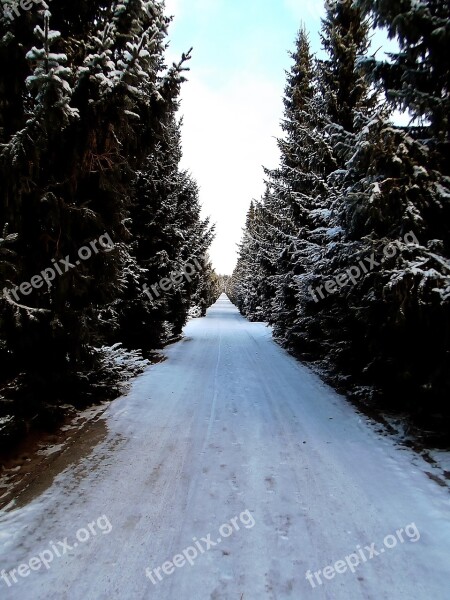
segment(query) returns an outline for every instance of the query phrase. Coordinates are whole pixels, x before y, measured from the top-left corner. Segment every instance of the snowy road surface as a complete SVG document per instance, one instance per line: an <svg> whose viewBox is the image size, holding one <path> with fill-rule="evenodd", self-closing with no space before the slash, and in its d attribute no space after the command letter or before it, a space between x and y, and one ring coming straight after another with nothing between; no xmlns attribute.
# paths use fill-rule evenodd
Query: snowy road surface
<svg viewBox="0 0 450 600"><path fill-rule="evenodd" d="M166 350L167 361L151 367L134 384L130 394L112 403L105 414L105 434L90 453L58 475L50 487L24 507L10 509L0 515L0 568L4 570L0 585L0 598L7 600L113 600L190 600L331 599L448 600L450 596L450 507L448 491L429 479L422 470L422 459L378 434L349 404L275 344L264 324L250 324L223 295L205 319L196 319L187 326L185 339ZM310 582L304 576L311 569Z"/></svg>

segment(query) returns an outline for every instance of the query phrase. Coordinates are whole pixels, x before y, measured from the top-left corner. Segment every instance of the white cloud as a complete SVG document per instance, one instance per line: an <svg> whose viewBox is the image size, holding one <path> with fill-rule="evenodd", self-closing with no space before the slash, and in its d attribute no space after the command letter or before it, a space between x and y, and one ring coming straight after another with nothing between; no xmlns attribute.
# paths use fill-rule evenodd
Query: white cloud
<svg viewBox="0 0 450 600"><path fill-rule="evenodd" d="M264 190L264 174L262 166L276 167L279 157L275 137L280 134L279 125L283 111L282 99L284 75L280 67L279 77L270 76L270 68L264 69L265 60L272 60L270 44L261 46L258 35L266 33L261 24L255 31L255 39L236 32L234 19L229 19L222 25L221 19L231 8L227 0L177 0L166 0L169 11L177 17L172 27L179 50L169 49L168 62L179 58L180 49L185 45L186 31L191 28L195 52L187 82L182 86L182 102L180 114L184 117L182 133L184 158L182 166L190 171L199 184L203 216L211 216L211 222L216 224L216 239L211 248L211 257L217 272L230 274L235 266L237 255L237 245L241 239L246 216L251 200L260 197ZM213 39L215 30L222 38L225 26L234 56L242 55L242 61L226 58L228 50ZM280 51L283 59L288 56L282 47ZM251 12L253 4L249 3L246 8ZM237 46L241 47L241 52L236 52Z"/></svg>
<svg viewBox="0 0 450 600"><path fill-rule="evenodd" d="M278 150L274 136L279 135L279 123L282 112L282 101L279 87L266 80L257 78L250 73L237 71L233 78L223 83L219 89L213 89L200 78L192 77L184 86L181 112L184 116L183 136L184 166L192 171L201 188L201 200L205 216L210 215L213 222L217 223L216 240L211 249L211 255L216 271L231 274L236 262L236 246L241 238L246 215L251 199L260 197L264 189L262 166L275 166L278 160Z"/></svg>

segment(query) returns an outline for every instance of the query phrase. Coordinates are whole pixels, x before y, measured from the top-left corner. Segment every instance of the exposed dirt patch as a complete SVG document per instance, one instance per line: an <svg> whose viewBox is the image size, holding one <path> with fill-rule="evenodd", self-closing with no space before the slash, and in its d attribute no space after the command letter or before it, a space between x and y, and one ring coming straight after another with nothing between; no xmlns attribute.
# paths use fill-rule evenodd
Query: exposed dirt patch
<svg viewBox="0 0 450 600"><path fill-rule="evenodd" d="M33 431L19 444L17 448L6 455L0 456L1 465L0 486L0 509L4 509L14 500L14 507L23 506L50 487L56 475L72 464L87 456L100 441L105 438L107 431L105 423L101 417L109 405L108 402L87 410L68 416L57 430L51 433L39 431Z"/></svg>

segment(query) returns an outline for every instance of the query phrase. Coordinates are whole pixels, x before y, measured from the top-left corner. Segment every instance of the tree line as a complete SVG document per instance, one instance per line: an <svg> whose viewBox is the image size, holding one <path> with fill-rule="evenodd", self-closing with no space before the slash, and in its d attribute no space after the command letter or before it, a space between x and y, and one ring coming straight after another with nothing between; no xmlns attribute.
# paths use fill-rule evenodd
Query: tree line
<svg viewBox="0 0 450 600"><path fill-rule="evenodd" d="M181 123L177 115L181 86L185 79L190 52L183 55L177 64L165 65L170 18L164 14L164 2L137 0L82 0L75 2L60 0L47 5L44 1L10 18L6 12L0 12L0 291L0 401L0 441L20 433L31 424L44 425L58 421L66 405L84 406L99 398L109 398L120 392L123 381L141 369L153 351L179 335L190 313L202 315L219 294L218 281L206 254L215 233L209 222L201 218L197 183L181 166ZM201 266L154 297L145 292L149 287L172 276L194 261Z"/></svg>
<svg viewBox="0 0 450 600"><path fill-rule="evenodd" d="M448 428L450 417L450 259L450 25L448 0L428 0L423 2L372 0L329 0L320 31L324 58L313 56L307 30L299 30L284 95L283 136L279 139L280 163L276 168L265 170L266 189L262 199L251 203L232 283L231 298L247 318L271 323L276 339L292 353L320 370L336 387L358 401L411 414L422 426ZM385 57L370 49L371 36L377 27L398 43L398 51ZM411 117L408 126L396 126L396 110Z"/></svg>

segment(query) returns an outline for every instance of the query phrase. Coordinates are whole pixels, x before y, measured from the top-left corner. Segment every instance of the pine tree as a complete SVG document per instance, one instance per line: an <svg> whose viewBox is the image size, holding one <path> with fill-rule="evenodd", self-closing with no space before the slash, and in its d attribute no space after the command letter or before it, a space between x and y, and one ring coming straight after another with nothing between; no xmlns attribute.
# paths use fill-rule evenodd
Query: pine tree
<svg viewBox="0 0 450 600"><path fill-rule="evenodd" d="M235 270L233 274L233 283L231 293L232 300L237 306L243 315L247 316L251 320L260 320L261 316L260 297L258 291L258 287L261 279L259 270L258 257L258 247L259 245L257 228L258 218L258 208L252 200L246 218L246 224L239 250L238 262Z"/></svg>
<svg viewBox="0 0 450 600"><path fill-rule="evenodd" d="M401 51L390 55L390 61L377 61L374 57L365 60L365 64L374 81L381 81L393 106L398 109L408 111L413 118L425 124L429 121L431 133L441 143L445 143L447 158L444 162L448 173L449 163L447 146L450 142L450 111L449 88L450 58L448 50L450 41L449 15L450 5L448 0L429 0L421 2L412 2L408 0L393 2L386 0L358 0L358 5L373 15L376 27L385 27L390 38L397 39Z"/></svg>
<svg viewBox="0 0 450 600"><path fill-rule="evenodd" d="M267 172L269 184L267 198L263 209L275 225L278 236L276 246L278 254L276 259L275 274L268 289L269 293L275 291L271 320L274 324L274 334L289 346L297 318L299 279L317 260L320 249L320 231L326 226L327 212L327 186L326 177L336 166L324 129L327 123L325 100L319 85L320 74L316 62L311 54L308 36L305 30L300 30L296 44L296 50L292 55L294 62L288 77L284 100L285 116L282 126L286 136L279 141L281 156L280 168Z"/></svg>
<svg viewBox="0 0 450 600"><path fill-rule="evenodd" d="M376 95L372 94L367 83L356 68L359 56L367 50L369 43L369 26L360 9L354 6L351 0L326 3L326 16L322 24L322 44L328 55L327 59L319 62L315 77L321 94L317 96L315 114L321 118L310 129L316 148L314 164L308 165L309 172L314 173L318 184L309 192L314 201L308 208L308 227L298 232L301 243L297 243L298 251L289 259L293 266L293 294L290 324L283 339L291 350L307 358L318 358L326 348L325 338L339 333L334 316L330 317L330 306L316 306L311 290L331 271L339 254L344 232L340 216L346 204L345 191L348 185L346 167L346 162L353 154L356 134L361 122L370 118L376 105Z"/></svg>
<svg viewBox="0 0 450 600"><path fill-rule="evenodd" d="M335 110L335 123L329 126L337 158L344 165L327 179L332 193L332 221L337 235L309 275L310 293L305 292L299 324L298 346L303 357L318 360L332 373L333 382L347 389L352 381L353 395L380 399L391 407L406 408L423 419L427 409L441 414L449 411L443 400L449 383L447 378L448 302L449 270L448 255L448 180L439 169L446 159L440 156L443 145L433 134L434 125L427 128L400 128L392 125L389 114L400 105L386 85L389 106L372 106L370 96L354 109L354 129L345 133ZM389 67L377 65L372 59L358 59L355 64L373 69L372 80L376 80ZM336 285L336 275L345 273L349 268L361 272L355 281L348 280L343 286ZM415 75L403 71L402 87L414 89ZM376 267L366 272L359 264L371 256ZM334 291L324 295L324 283L334 281ZM328 31L336 30L336 15L334 29L326 25Z"/></svg>
<svg viewBox="0 0 450 600"><path fill-rule="evenodd" d="M0 221L10 225L0 244L0 272L2 288L12 289L64 258L75 261L79 250L106 233L115 245L101 250L20 301L8 293L0 301L0 355L8 356L7 369L0 379L0 388L24 419L35 413L42 414L44 396L51 412L62 402L88 402L97 395L116 394L124 377L143 366L136 353L119 349L122 343L131 348L153 348L180 332L198 289L203 289L201 297L206 299L211 271L204 260L205 273L198 273L190 282L169 294L154 308L144 293L143 283L155 283L195 255L205 256L213 234L208 222L201 221L197 186L190 176L179 169L180 149L176 112L189 54L182 55L180 62L167 68L164 60L169 22L162 2L131 0L108 2L97 0L76 4L65 1L24 13L20 19L1 23L7 29L0 42L0 65L8 77L0 82Z"/></svg>
<svg viewBox="0 0 450 600"><path fill-rule="evenodd" d="M347 246L342 251L340 264L354 265L357 253L374 253L380 265L376 272L363 276L356 286L344 288L341 311L349 337L342 339L342 362L363 373L366 382L375 383L383 397L394 407L406 408L422 420L428 418L427 413L448 414L448 365L445 357L448 352L449 312L448 308L450 232L448 227L450 188L446 171L447 125L435 102L438 94L443 106L448 102L448 92L442 87L446 59L448 79L448 58L438 59L437 80L429 81L437 57L432 54L440 46L442 31L432 32L442 20L444 3L429 3L396 7L380 2L362 4L373 7L377 24L386 24L391 36L398 35L401 53L391 56L393 63L379 63L372 58L360 61L372 80L382 83L387 96L390 112L397 108L407 109L415 118L423 119L423 126L395 127L389 121L389 112L381 111L366 122L357 135L354 154L348 164L346 203L343 207L342 223L347 235ZM420 242L415 245L402 243L408 231ZM382 250L395 244L394 257L388 258L382 254ZM345 306L351 306L353 312L345 311Z"/></svg>
<svg viewBox="0 0 450 600"><path fill-rule="evenodd" d="M264 318L274 325L275 335L287 344L296 317L297 301L297 277L306 271L309 263L317 258L317 242L314 234L323 224L327 188L324 174L336 167L323 131L326 124L325 104L318 85L319 71L311 53L308 35L302 28L297 37L295 51L291 54L293 65L288 73L284 99L284 118L282 122L283 137L278 141L281 157L279 168L266 170L267 183L266 192L258 209L258 225L252 229L251 234L247 228L241 248L241 263L233 276L234 290L240 287L238 283L244 277L246 282L240 289L241 307L245 314L253 318ZM245 299L245 294L251 294L251 299ZM248 273L244 276L242 269Z"/></svg>
<svg viewBox="0 0 450 600"><path fill-rule="evenodd" d="M369 36L370 28L369 21L363 17L361 9L356 6L352 0L333 0L326 3L326 15L322 22L322 30L321 34L322 46L329 58L321 62L323 83L327 106L327 112L331 122L343 128L345 132L353 133L355 129L355 114L360 111L367 112L369 101L369 85L360 70L356 69L357 61L361 56L365 56L369 47Z"/></svg>

